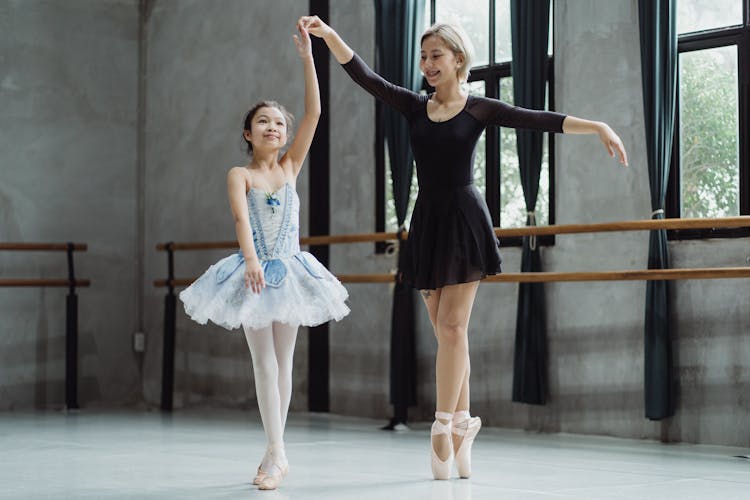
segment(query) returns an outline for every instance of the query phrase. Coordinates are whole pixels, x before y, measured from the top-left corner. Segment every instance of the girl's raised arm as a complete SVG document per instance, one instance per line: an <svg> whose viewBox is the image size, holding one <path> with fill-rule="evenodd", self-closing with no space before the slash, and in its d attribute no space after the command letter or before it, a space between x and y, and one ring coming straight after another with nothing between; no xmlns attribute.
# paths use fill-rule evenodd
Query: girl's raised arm
<svg viewBox="0 0 750 500"><path fill-rule="evenodd" d="M305 113L301 121L295 137L285 156L291 160L295 177L298 175L312 142L321 112L320 95L316 72L312 55L310 38L307 30L298 25L299 35L294 35L294 41L303 63L305 86Z"/></svg>

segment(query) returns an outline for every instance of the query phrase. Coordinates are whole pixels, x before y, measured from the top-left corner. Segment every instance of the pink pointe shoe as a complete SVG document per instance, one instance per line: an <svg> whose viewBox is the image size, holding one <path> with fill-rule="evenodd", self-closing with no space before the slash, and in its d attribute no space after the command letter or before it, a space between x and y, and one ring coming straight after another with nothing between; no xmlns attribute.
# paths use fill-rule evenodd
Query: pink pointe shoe
<svg viewBox="0 0 750 500"><path fill-rule="evenodd" d="M288 473L288 462L282 445L269 446L266 456L271 460L270 471L263 471L259 466L258 474L252 483L258 485L260 490L273 490L278 488L284 478Z"/></svg>
<svg viewBox="0 0 750 500"><path fill-rule="evenodd" d="M434 413L436 419L432 425L431 430L431 436L445 435L448 441L450 451L448 456L445 460L441 460L431 443L431 466L434 479L439 480L446 480L450 478L453 460L453 447L451 441L451 422L452 414L438 411ZM440 422L440 420L448 420L447 424Z"/></svg>
<svg viewBox="0 0 750 500"><path fill-rule="evenodd" d="M263 465L267 460L270 455L270 445L266 450L261 463L258 467L254 478L252 482L253 485L259 485L268 474L262 469ZM285 478L288 473L288 464L286 464L281 472Z"/></svg>
<svg viewBox="0 0 750 500"><path fill-rule="evenodd" d="M471 417L469 411L460 411L453 414L452 427L452 433L458 436L463 436L463 440L455 452L455 460L459 475L459 477L465 479L471 477L471 448L474 440L481 427L481 419L478 417Z"/></svg>

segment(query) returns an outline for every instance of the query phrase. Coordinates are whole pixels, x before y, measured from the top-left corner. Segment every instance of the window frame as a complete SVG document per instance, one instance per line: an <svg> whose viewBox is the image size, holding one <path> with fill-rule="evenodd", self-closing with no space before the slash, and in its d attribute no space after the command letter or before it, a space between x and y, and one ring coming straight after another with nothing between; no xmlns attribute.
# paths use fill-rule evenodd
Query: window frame
<svg viewBox="0 0 750 500"><path fill-rule="evenodd" d="M502 78L512 77L511 61L495 62L496 0L487 0L489 4L489 64L473 67L470 71L468 82L483 81L485 86L485 96L496 99L500 98L500 83ZM485 198L494 227L500 226L501 169L500 126L491 126L486 128L485 166L496 165L497 168L487 169L485 173ZM377 100L376 105L375 157L376 161L375 232L384 232L386 220L385 151L385 139L381 124L382 104ZM549 225L555 225L555 134L549 133L548 138L549 196L548 216ZM555 103L554 80L554 39L552 35L553 54L548 59L548 110L554 110ZM522 246L523 237L503 237L500 246ZM555 244L555 235L547 235L537 237L537 243L542 246L550 246ZM376 242L375 247L376 253L387 253L393 245L386 242ZM436 7L437 0L431 0L428 5L431 25L435 23ZM422 89L428 92L432 90L423 78ZM554 19L551 30L554 34Z"/></svg>
<svg viewBox="0 0 750 500"><path fill-rule="evenodd" d="M750 0L744 0L743 5L743 21L741 25L711 29L678 35L678 68L672 152L665 205L666 218L681 218L680 152L681 146L680 128L679 55L684 53L733 46L737 48L738 74L738 116L739 174L739 215L750 215ZM717 238L737 238L750 236L750 228L712 228L710 229L684 229L667 231L668 240L687 240Z"/></svg>

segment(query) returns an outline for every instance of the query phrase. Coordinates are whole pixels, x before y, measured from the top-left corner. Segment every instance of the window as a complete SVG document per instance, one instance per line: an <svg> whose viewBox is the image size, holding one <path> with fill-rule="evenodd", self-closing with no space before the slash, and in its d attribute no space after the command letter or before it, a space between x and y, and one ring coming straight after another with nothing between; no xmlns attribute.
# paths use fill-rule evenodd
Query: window
<svg viewBox="0 0 750 500"><path fill-rule="evenodd" d="M748 147L750 140L750 97L748 76L750 72L750 23L747 0L677 0L678 60L678 86L674 141L666 207L667 217L710 218L750 215L750 151ZM708 230L676 230L668 232L671 239L747 236L750 232L746 229L712 229Z"/></svg>
<svg viewBox="0 0 750 500"><path fill-rule="evenodd" d="M425 28L437 20L460 24L470 36L475 49L475 58L470 74L468 87L469 93L500 99L509 103L514 102L511 71L511 43L510 0L426 0ZM526 213L517 159L515 130L495 127L489 127L477 143L474 170L475 185L486 198L494 226L515 227L526 225ZM397 227L395 211L390 184L390 172L381 132L376 141L376 149L378 173L376 225L376 231L395 231ZM554 224L554 198L550 187L554 185L554 163L549 151L553 151L553 134L547 134L537 207L537 224ZM552 14L550 24L549 74L547 108L553 110L552 79ZM408 223L416 194L416 173L412 183L412 197L407 219ZM503 239L503 245L521 245L521 238ZM541 244L549 244L554 241L553 237L539 238ZM384 249L384 245L378 245L379 252Z"/></svg>

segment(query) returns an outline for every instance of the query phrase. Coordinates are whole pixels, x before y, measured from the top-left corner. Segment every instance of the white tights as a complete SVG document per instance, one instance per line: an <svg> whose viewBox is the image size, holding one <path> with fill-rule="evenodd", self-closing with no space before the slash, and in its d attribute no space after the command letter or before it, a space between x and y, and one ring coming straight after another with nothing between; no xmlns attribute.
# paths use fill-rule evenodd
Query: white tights
<svg viewBox="0 0 750 500"><path fill-rule="evenodd" d="M245 328L245 334L252 358L257 401L269 447L283 447L283 434L292 393L292 380L293 354L297 335L298 327L275 322L270 326L260 329L251 329Z"/></svg>

